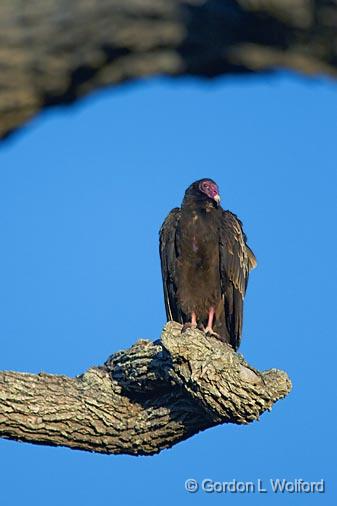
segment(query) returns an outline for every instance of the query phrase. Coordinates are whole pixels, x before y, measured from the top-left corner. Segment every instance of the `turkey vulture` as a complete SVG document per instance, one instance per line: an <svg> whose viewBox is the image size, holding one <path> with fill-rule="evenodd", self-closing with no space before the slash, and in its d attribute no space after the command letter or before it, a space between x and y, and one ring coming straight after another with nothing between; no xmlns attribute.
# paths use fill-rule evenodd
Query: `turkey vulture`
<svg viewBox="0 0 337 506"><path fill-rule="evenodd" d="M167 319L176 321L184 325L183 329L198 327L228 343L236 350L239 346L242 332L243 302L250 270L256 266L256 260L252 251L247 245L241 222L236 215L220 206L219 186L211 179L206 178L194 182L187 188L181 207L173 209L166 218L160 230L160 257Z"/></svg>

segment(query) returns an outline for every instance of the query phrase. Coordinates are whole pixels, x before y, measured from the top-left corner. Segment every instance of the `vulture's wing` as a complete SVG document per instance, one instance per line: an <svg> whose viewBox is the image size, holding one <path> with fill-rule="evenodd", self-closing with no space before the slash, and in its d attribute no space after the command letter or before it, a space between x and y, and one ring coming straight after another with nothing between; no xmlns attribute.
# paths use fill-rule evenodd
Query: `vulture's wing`
<svg viewBox="0 0 337 506"><path fill-rule="evenodd" d="M176 245L176 235L177 227L180 217L180 208L174 208L166 218L160 230L160 250L161 266L164 294L165 304L167 319L182 323L183 323L183 319L182 314L177 304L176 288L174 280L175 278L176 260L177 256Z"/></svg>
<svg viewBox="0 0 337 506"><path fill-rule="evenodd" d="M232 213L224 210L220 227L220 271L222 292L224 304L224 317L229 340L234 349L237 349L240 343L242 327L243 309L243 301L248 281L249 273L256 265L256 259L253 253L246 243L246 237L243 230L241 221Z"/></svg>

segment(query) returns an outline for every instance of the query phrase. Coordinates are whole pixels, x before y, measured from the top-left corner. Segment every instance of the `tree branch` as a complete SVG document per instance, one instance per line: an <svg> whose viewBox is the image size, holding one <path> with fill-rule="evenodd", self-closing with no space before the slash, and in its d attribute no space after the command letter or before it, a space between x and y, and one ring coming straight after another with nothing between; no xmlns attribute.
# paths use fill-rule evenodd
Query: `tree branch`
<svg viewBox="0 0 337 506"><path fill-rule="evenodd" d="M324 73L333 76L337 75L337 2L333 0L75 0L25 0L2 0L0 7L0 138L7 135L47 106L70 103L98 88L145 76L162 74L174 76L191 75L210 77L228 73L258 72L283 67L310 74Z"/></svg>
<svg viewBox="0 0 337 506"><path fill-rule="evenodd" d="M266 410L270 410L273 403L287 395L291 388L291 383L285 372L273 369L261 373L250 366L227 345L196 330L181 334L181 325L171 322L165 326L160 341L153 342L141 340L129 349L113 354L102 367L92 368L82 375L74 378L41 373L37 375L13 372L0 372L0 437L34 443L59 446L111 454L152 455L212 426L224 423L246 424L255 420Z"/></svg>

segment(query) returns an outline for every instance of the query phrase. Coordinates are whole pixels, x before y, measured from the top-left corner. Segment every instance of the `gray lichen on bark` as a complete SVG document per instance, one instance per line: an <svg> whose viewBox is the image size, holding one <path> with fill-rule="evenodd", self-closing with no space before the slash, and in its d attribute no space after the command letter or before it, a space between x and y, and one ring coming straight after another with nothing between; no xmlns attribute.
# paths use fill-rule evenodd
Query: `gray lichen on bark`
<svg viewBox="0 0 337 506"><path fill-rule="evenodd" d="M95 367L75 378L42 373L37 375L13 372L0 372L0 437L40 444L53 445L111 454L152 455L212 426L225 423L246 424L258 419L263 412L270 409L275 402L288 394L291 388L291 383L286 373L275 369L263 372L257 371L227 345L196 330L181 333L181 325L170 321L165 327L159 340L155 342L140 340L129 349L115 353L100 367Z"/></svg>
<svg viewBox="0 0 337 506"><path fill-rule="evenodd" d="M99 88L151 75L183 76L192 75L208 78L225 74L253 73L286 68L309 74L324 74L337 77L337 3L333 0L92 0L27 0L2 0L0 7L0 137L6 136L46 107L59 104L68 104Z"/></svg>

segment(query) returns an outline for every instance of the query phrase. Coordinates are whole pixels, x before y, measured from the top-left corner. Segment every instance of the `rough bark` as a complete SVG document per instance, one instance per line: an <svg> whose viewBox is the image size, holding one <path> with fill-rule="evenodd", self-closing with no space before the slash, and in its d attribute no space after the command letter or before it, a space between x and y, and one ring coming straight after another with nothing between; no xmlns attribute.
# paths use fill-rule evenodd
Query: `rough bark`
<svg viewBox="0 0 337 506"><path fill-rule="evenodd" d="M226 73L258 72L284 67L310 74L322 73L337 76L337 0L73 0L2 0L0 8L0 137L6 136L42 109L50 105L70 103L98 88L149 75L162 74L174 76L191 75L210 77Z"/></svg>
<svg viewBox="0 0 337 506"><path fill-rule="evenodd" d="M41 373L37 375L14 372L0 372L0 437L34 443L60 446L111 454L150 455L169 447L207 428L224 423L246 424L258 419L263 412L272 408L273 403L287 395L291 388L291 383L286 373L275 369L259 372L247 364L244 359L227 345L196 330L181 334L181 325L171 322L166 325L159 341L153 342L141 340L128 350L118 352L111 356L103 366L92 368L82 375L74 378Z"/></svg>

